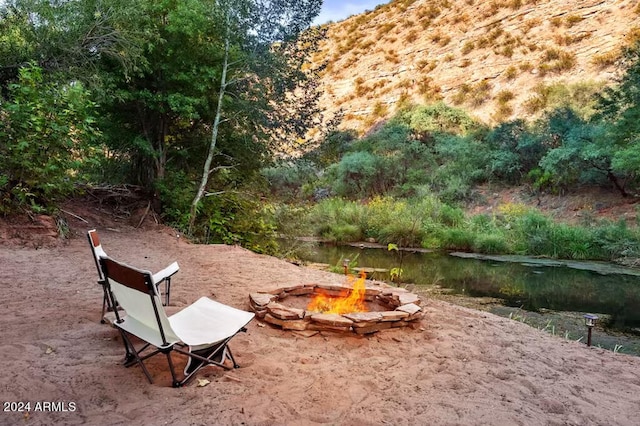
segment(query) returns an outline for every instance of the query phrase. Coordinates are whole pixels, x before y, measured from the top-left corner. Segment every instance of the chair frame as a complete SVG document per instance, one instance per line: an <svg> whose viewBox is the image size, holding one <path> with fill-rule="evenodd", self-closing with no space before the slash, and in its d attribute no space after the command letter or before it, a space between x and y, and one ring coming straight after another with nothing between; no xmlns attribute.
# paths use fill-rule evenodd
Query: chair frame
<svg viewBox="0 0 640 426"><path fill-rule="evenodd" d="M167 318L151 273L147 271L139 270L106 257L100 257L99 262L105 274L106 290L113 306L116 302L109 278L114 278L119 284L147 295L153 308L156 323L160 334L161 344L156 345L147 341L137 350L129 335L136 335L122 326L125 321L118 310L114 310L116 319L113 325L120 331L126 351L124 364L126 368L138 363L151 385L154 381L143 361L158 354L165 354L171 374L173 387L182 387L203 367L207 365L215 365L228 370L240 367L235 360L228 345L229 341L238 333L246 331L246 327L242 327L232 335L211 345L212 351L205 357L184 348L189 346L178 340L168 338L169 333L177 337L171 329L168 333L163 324L162 317ZM185 374L182 379L178 379L171 355L173 351L180 353L200 362L193 370ZM143 354L143 352L152 346L156 348L150 352ZM232 362L233 368L224 364L227 359ZM213 359L220 357L220 362Z"/></svg>
<svg viewBox="0 0 640 426"><path fill-rule="evenodd" d="M108 257L101 245L100 238L96 229L92 229L87 232L87 237L92 250L92 254L99 278L97 282L103 289L103 301L100 323L106 323L105 314L108 311L114 311L113 307L118 305L113 305L107 291L107 284L104 273L98 260L102 257ZM179 268L176 262L175 263L160 271L153 276L156 280L156 286L159 286L164 280L165 286L164 292L165 298L164 305L168 306L170 302L171 277L178 272Z"/></svg>
<svg viewBox="0 0 640 426"><path fill-rule="evenodd" d="M99 236L95 228L87 232L87 237L92 250L91 251L98 274L99 278L97 282L102 288L103 292L103 299L101 317L100 323L106 323L105 319L105 313L114 309L111 300L108 294L107 283L99 262L99 258L107 255L102 248Z"/></svg>

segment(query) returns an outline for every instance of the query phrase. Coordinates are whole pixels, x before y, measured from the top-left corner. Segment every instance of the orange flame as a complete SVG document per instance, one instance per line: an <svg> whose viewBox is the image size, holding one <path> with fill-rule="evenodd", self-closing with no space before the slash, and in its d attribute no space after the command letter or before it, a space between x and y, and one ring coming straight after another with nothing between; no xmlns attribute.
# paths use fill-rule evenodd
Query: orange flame
<svg viewBox="0 0 640 426"><path fill-rule="evenodd" d="M358 312L367 312L368 310L365 304L365 294L366 288L365 284L366 274L363 270L357 279L351 275L347 276L347 281L352 287L351 291L345 290L338 296L332 296L321 293L317 294L310 302L306 310L326 313L340 314Z"/></svg>

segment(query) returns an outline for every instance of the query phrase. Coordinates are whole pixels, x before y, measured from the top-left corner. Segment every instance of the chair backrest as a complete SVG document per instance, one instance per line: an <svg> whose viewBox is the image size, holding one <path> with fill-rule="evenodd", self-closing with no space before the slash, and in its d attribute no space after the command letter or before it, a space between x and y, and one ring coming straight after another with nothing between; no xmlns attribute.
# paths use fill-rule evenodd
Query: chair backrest
<svg viewBox="0 0 640 426"><path fill-rule="evenodd" d="M175 334L165 312L152 276L151 272L138 269L104 256L99 258L99 262L103 271L110 290L117 301L127 314L127 321L132 320L145 327L144 336L138 336L158 346L163 346L180 340ZM116 309L116 322L123 321ZM153 336L146 335L151 332Z"/></svg>
<svg viewBox="0 0 640 426"><path fill-rule="evenodd" d="M96 230L92 229L87 232L87 235L96 267L98 272L99 277L99 281L104 281L105 278L101 267L99 261L100 257L107 257L107 256L101 245L99 236Z"/></svg>

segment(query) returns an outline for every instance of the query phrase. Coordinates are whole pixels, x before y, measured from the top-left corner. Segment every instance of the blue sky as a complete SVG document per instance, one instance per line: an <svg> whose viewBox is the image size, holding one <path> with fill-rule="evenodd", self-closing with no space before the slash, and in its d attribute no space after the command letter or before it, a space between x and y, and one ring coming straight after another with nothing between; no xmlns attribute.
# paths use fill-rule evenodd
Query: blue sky
<svg viewBox="0 0 640 426"><path fill-rule="evenodd" d="M331 21L337 22L347 18L352 15L361 13L367 10L374 10L377 5L388 3L390 1L388 0L324 0L321 11L318 17L315 19L314 24L322 24Z"/></svg>

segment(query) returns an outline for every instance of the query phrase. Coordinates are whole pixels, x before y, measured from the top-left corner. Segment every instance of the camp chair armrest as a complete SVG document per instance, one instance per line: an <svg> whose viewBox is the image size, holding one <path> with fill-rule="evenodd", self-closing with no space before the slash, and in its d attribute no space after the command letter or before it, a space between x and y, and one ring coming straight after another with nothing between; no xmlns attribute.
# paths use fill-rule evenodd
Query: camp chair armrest
<svg viewBox="0 0 640 426"><path fill-rule="evenodd" d="M156 284L170 277L179 271L179 266L177 262L173 262L172 264L154 274L153 276L153 280Z"/></svg>

